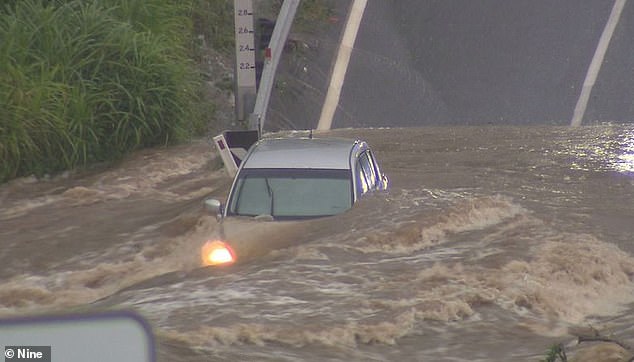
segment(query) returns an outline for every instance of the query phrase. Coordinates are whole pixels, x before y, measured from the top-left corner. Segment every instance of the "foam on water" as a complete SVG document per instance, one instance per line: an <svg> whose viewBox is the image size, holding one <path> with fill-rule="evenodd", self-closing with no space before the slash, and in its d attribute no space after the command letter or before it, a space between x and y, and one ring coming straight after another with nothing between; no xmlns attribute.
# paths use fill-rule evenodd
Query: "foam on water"
<svg viewBox="0 0 634 362"><path fill-rule="evenodd" d="M354 347L360 344L378 343L395 344L397 340L413 329L415 319L413 311L409 311L394 316L393 320L373 323L362 323L355 321L346 322L340 325L324 326L320 323L313 324L307 323L300 326L296 325L277 325L246 323L224 327L204 326L193 330L182 332L170 330L163 330L158 336L179 340L190 345L211 348L224 345L249 344L263 345L268 342L275 342L297 347L313 344L328 346L349 347Z"/></svg>
<svg viewBox="0 0 634 362"><path fill-rule="evenodd" d="M212 147L201 140L192 145L167 149L144 150L132 156L117 167L93 175L87 174L78 182L68 178L68 174L40 180L31 177L15 180L0 187L0 194L3 200L0 210L0 220L19 217L39 208L60 202L65 202L72 206L78 206L123 199L133 196L142 196L165 200L178 200L191 199L205 195L212 191L213 187L193 187L187 192L181 192L192 184L200 183L201 178L224 177L224 172L207 173L196 175L202 171L209 171L214 156ZM10 195L32 191L36 195L28 200L12 200ZM184 176L188 177L174 184L165 185L166 181L176 179Z"/></svg>
<svg viewBox="0 0 634 362"><path fill-rule="evenodd" d="M372 233L364 237L360 248L366 251L379 251L399 253L409 253L436 245L447 241L449 236L453 234L483 229L500 223L528 211L513 202L508 198L500 196L491 197L471 198L464 200L458 200L455 206L432 215L427 215L420 221L412 221L379 231L371 230Z"/></svg>
<svg viewBox="0 0 634 362"><path fill-rule="evenodd" d="M44 274L20 274L0 283L0 315L20 314L44 311L87 304L99 299L112 295L120 290L138 283L161 275L178 271L188 271L200 267L200 257L197 252L208 237L215 232L217 225L215 218L210 216L201 216L194 227L183 235L178 237L165 239L155 243L135 244L133 239L129 245L118 245L117 249L105 250L101 253L88 253L76 256ZM117 257L122 251L127 255Z"/></svg>
<svg viewBox="0 0 634 362"><path fill-rule="evenodd" d="M545 336L565 334L567 326L581 324L593 316L618 314L626 303L634 301L634 258L618 248L591 235L561 232L509 198L497 196L462 195L440 202L430 211L423 207L399 222L409 229L405 233L376 214L368 220L354 214L343 216L347 223L370 223L381 233L381 238L357 237L336 227L312 242L277 250L272 257L229 274L213 274L187 279L176 284L126 292L121 295L124 303L152 315L164 338L175 339L197 348L216 348L220 346L282 344L297 347L316 345L345 348L377 343L391 345L404 337L423 332L428 322L455 323L482 320L481 308L495 307L505 311L521 325ZM395 208L411 205L409 198Z"/></svg>

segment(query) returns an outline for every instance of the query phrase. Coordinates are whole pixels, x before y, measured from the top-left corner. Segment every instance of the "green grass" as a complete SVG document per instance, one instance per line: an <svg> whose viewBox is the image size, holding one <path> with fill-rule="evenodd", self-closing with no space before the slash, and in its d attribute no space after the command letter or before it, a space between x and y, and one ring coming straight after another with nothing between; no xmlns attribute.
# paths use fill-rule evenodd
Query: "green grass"
<svg viewBox="0 0 634 362"><path fill-rule="evenodd" d="M204 28L206 22L224 20L215 30L212 26L208 33L215 36L212 44L221 50L228 47L232 26L227 28L227 13L213 13L218 7L226 11L227 1L127 0L62 1L23 0L4 2L0 11L0 110L0 182L16 177L33 174L38 176L93 163L114 160L137 148L167 144L180 141L205 128L206 121L200 110L210 108L200 105L207 101L199 98L201 82L193 60L195 56L194 27Z"/></svg>
<svg viewBox="0 0 634 362"><path fill-rule="evenodd" d="M298 32L310 32L328 25L329 18L335 14L335 4L336 0L302 0L299 4L293 25L293 31ZM272 14L278 14L284 0L274 0L272 4Z"/></svg>
<svg viewBox="0 0 634 362"><path fill-rule="evenodd" d="M551 346L551 347L547 352L546 358L541 361L543 362L566 362L568 361L566 353L563 344L555 344Z"/></svg>

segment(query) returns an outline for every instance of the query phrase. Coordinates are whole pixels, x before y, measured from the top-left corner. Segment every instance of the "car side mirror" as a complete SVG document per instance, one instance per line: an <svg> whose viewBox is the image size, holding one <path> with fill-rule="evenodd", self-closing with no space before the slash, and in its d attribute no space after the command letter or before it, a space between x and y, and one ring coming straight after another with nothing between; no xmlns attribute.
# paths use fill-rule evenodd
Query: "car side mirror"
<svg viewBox="0 0 634 362"><path fill-rule="evenodd" d="M381 190L387 190L389 183L388 177L384 174L382 174L381 178L382 186Z"/></svg>
<svg viewBox="0 0 634 362"><path fill-rule="evenodd" d="M212 214L218 216L222 215L223 211L223 206L222 204L219 200L211 198L210 199L206 199L204 202L204 206L207 211Z"/></svg>

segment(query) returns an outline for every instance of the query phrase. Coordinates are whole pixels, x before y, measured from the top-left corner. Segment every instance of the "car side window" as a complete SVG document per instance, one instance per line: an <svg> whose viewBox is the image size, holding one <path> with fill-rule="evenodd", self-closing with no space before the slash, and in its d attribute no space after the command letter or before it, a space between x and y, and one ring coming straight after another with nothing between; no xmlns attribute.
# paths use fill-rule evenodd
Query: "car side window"
<svg viewBox="0 0 634 362"><path fill-rule="evenodd" d="M377 179L374 165L371 161L367 151L359 157L359 161L367 182L368 189L372 190L376 189Z"/></svg>
<svg viewBox="0 0 634 362"><path fill-rule="evenodd" d="M271 197L267 190L265 179L261 178L255 178L247 176L239 179L238 181L236 197L232 202L231 209L240 214L253 215L266 214L270 214Z"/></svg>
<svg viewBox="0 0 634 362"><path fill-rule="evenodd" d="M367 180L365 174L361 165L360 160L357 160L355 167L356 181L356 185L359 195L363 195L369 191L369 188Z"/></svg>
<svg viewBox="0 0 634 362"><path fill-rule="evenodd" d="M374 176L376 180L376 185L377 189L381 187L380 186L382 182L381 177L382 179L382 175L380 171L379 166L372 152L373 151L368 150L367 155L368 153L368 158L374 172Z"/></svg>

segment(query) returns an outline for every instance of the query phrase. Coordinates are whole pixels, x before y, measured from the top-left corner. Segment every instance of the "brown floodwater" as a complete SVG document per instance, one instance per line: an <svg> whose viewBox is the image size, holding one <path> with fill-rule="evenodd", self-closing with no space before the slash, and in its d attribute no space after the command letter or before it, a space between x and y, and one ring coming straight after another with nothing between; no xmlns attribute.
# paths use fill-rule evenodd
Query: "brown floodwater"
<svg viewBox="0 0 634 362"><path fill-rule="evenodd" d="M263 221L266 232L245 230L257 249L252 260L226 268L202 267L198 251L205 241L218 235L218 220L204 212L201 202L207 197L225 198L230 183L211 146L203 140L167 149L144 150L107 169L59 175L48 179L20 178L0 187L0 317L81 310L132 309L149 320L157 339L159 361L538 361L552 344L572 341L576 330L589 326L634 345L634 126L608 124L575 128L545 126L508 127L478 126L335 130L327 134L368 140L391 182L390 191L368 197L343 215L295 225Z"/></svg>

